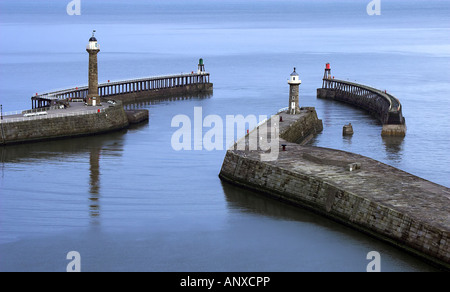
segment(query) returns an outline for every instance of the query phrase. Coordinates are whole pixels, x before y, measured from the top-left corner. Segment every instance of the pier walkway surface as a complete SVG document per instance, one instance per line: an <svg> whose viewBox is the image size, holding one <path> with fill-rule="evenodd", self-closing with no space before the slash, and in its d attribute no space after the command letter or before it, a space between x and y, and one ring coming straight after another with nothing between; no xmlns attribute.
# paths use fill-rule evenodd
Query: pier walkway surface
<svg viewBox="0 0 450 292"><path fill-rule="evenodd" d="M105 101L102 105L93 107L91 106L86 106L84 102L69 102L69 107L61 109L57 108L47 108L40 111L32 110L24 110L12 112L8 112L4 113L0 122L1 123L7 123L27 121L43 119L56 118L75 116L79 116L89 114L101 113L105 111L105 109L111 105Z"/></svg>
<svg viewBox="0 0 450 292"><path fill-rule="evenodd" d="M306 114L292 115L281 113L271 119L278 120L281 115L280 137L293 137L288 141L281 138L278 159L271 161L261 161L262 150L228 150L219 176L226 181L264 193L281 200L310 209L337 221L397 246L445 269L450 270L450 189L418 177L364 156L337 150L315 147L303 146L293 142L301 142L294 136L285 133L294 130L301 133L293 124L301 124ZM308 131L304 125L302 131Z"/></svg>

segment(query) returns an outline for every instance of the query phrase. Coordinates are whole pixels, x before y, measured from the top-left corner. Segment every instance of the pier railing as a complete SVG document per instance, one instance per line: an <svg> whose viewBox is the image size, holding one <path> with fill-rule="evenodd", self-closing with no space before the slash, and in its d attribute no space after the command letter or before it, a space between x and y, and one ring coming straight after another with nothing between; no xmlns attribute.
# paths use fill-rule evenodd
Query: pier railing
<svg viewBox="0 0 450 292"><path fill-rule="evenodd" d="M347 81L329 78L324 78L322 89L325 90L324 94L326 95L327 90L332 91L334 94L333 98L356 106L362 108L379 117L380 121L384 124L404 124L404 119L402 113L402 107L398 99L385 91L383 91L367 86Z"/></svg>
<svg viewBox="0 0 450 292"><path fill-rule="evenodd" d="M151 77L104 83L98 85L98 95L103 98L106 98L118 95L137 92L157 90L169 88L183 87L188 85L208 83L210 82L210 74L207 72L192 72L172 75ZM84 86L41 94L32 97L32 108L39 108L51 105L53 101L58 100L70 99L73 100L85 100L88 95L88 86Z"/></svg>

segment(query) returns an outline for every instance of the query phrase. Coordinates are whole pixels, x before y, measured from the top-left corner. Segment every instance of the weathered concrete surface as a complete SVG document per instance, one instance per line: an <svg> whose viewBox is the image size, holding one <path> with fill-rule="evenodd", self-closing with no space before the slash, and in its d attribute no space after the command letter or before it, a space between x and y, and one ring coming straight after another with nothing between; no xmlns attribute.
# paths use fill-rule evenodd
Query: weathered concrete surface
<svg viewBox="0 0 450 292"><path fill-rule="evenodd" d="M138 124L149 120L149 110L144 109L140 109L138 110L127 110L125 111L129 122L131 124Z"/></svg>
<svg viewBox="0 0 450 292"><path fill-rule="evenodd" d="M20 143L73 137L98 134L123 129L129 126L129 121L121 103L114 106L104 107L104 111L100 113L95 113L83 115L67 116L11 122L5 123L1 123L1 134L0 145L4 145Z"/></svg>
<svg viewBox="0 0 450 292"><path fill-rule="evenodd" d="M399 125L395 125L385 124L387 125L383 125L381 135L386 137L387 136L391 136L404 137L406 134L406 124Z"/></svg>
<svg viewBox="0 0 450 292"><path fill-rule="evenodd" d="M299 113L294 115L289 114L286 112L279 113L277 116L281 117L279 124L279 128L280 138L281 138L287 141L294 142L300 144L304 144L308 142L314 135L320 133L323 129L323 125L322 120L319 120L316 113L315 108L311 107L301 107Z"/></svg>
<svg viewBox="0 0 450 292"><path fill-rule="evenodd" d="M366 157L346 152L323 148L303 146L280 139L280 145L285 145L286 152L280 146L280 152L277 160L261 162L260 157L261 151L228 150L220 172L221 179L237 185L259 191L281 200L310 209L323 215L395 245L445 269L450 269L450 189L433 183ZM288 121L284 116L284 124Z"/></svg>

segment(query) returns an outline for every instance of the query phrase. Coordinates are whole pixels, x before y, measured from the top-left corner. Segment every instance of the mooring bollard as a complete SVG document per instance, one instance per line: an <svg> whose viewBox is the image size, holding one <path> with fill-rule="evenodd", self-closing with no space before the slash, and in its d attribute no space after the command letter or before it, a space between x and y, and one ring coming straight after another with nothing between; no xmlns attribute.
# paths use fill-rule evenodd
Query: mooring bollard
<svg viewBox="0 0 450 292"><path fill-rule="evenodd" d="M349 124L344 126L343 129L343 135L346 136L350 136L354 134L353 128L350 122Z"/></svg>

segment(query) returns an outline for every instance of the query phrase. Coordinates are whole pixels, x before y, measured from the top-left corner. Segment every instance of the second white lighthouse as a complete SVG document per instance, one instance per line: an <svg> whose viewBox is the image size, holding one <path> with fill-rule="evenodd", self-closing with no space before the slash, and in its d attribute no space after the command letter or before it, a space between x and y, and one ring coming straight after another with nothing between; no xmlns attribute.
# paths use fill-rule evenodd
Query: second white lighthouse
<svg viewBox="0 0 450 292"><path fill-rule="evenodd" d="M296 71L296 69L294 66L294 70L291 74L288 83L290 85L289 104L289 109L288 113L291 114L296 114L300 112L299 99L299 86L301 83L301 79L300 81L299 75Z"/></svg>

